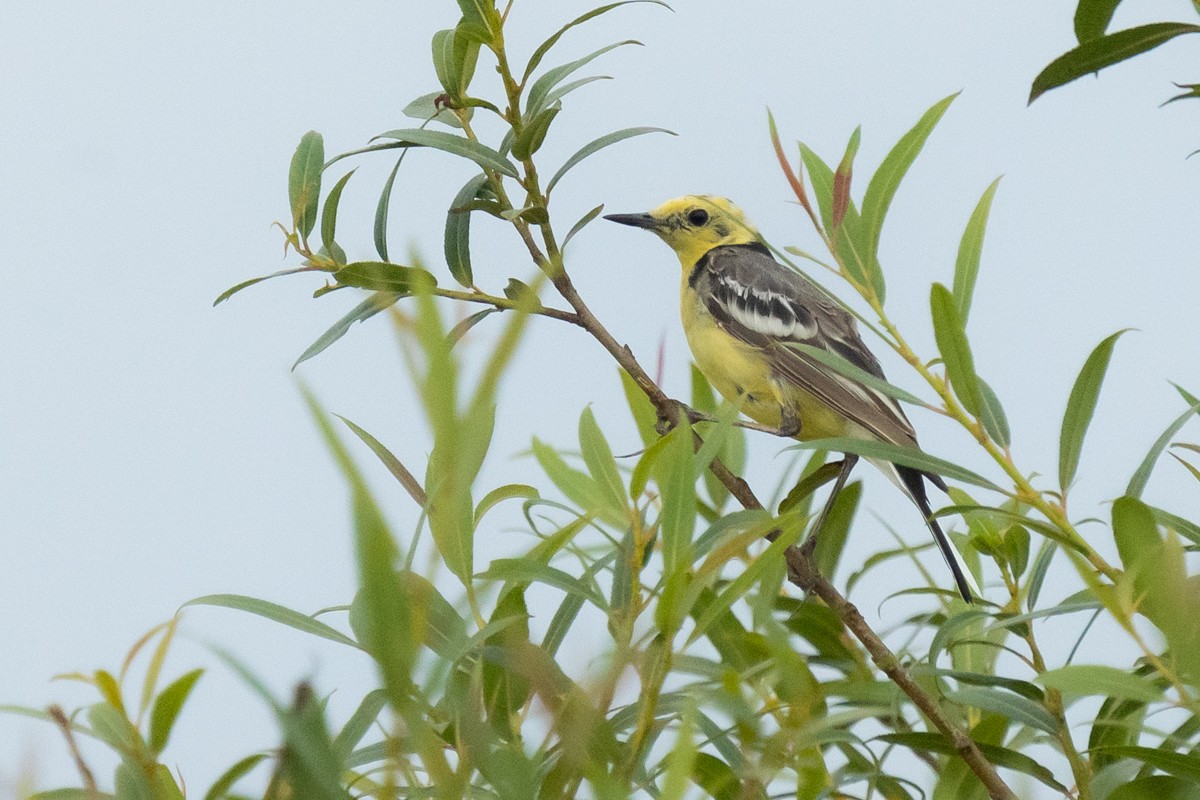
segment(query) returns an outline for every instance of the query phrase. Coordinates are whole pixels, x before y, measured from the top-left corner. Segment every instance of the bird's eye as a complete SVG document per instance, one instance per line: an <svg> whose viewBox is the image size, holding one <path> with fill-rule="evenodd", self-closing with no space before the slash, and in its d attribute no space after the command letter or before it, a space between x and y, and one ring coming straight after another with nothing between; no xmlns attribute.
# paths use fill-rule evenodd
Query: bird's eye
<svg viewBox="0 0 1200 800"><path fill-rule="evenodd" d="M697 227L705 225L709 220L709 213L703 209L698 208L690 211L687 218L690 224Z"/></svg>

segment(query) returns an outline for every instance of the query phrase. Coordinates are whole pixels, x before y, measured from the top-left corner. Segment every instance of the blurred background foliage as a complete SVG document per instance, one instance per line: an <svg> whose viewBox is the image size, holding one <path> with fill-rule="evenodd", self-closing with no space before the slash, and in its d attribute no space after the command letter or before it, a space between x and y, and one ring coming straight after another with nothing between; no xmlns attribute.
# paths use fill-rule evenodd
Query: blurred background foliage
<svg viewBox="0 0 1200 800"><path fill-rule="evenodd" d="M958 423L962 446L986 455L987 474L931 454L843 440L803 443L776 485L748 487L738 481L748 437L696 370L687 404L715 421L678 426L680 400L666 397L635 355L616 341L573 287L565 248L603 209L561 221L552 199L577 164L631 137L671 132L651 126L602 131L561 164L543 164L538 155L560 113L586 113L579 91L600 78L592 62L619 57L626 40L589 52L570 52L572 30L638 0L602 5L562 26L530 54L509 54L504 31L521 4L462 0L446 6L448 29L432 33L431 53L439 83L404 108L411 125L381 133L360 149L329 157L318 132L303 135L287 176L290 217L278 225L299 265L231 287L217 302L270 277L318 272L324 280L314 295L366 293L362 301L298 356L297 365L327 350L361 321L391 322L435 442L421 469L409 470L403 443L384 444L350 419L333 419L311 395L312 414L348 484L360 589L345 605L310 614L244 595L209 595L186 605L232 608L356 650L376 664L379 681L347 719L330 719L324 705L332 686L298 685L290 698L275 697L238 659L236 641L219 655L276 713L280 747L246 754L209 787L186 786L186 753L164 757L172 729L203 672L163 673L180 615L142 636L118 670L60 676L94 686L98 701L77 711L4 707L58 726L79 767L80 786L40 792L35 798L220 798L265 797L746 798L1200 797L1200 578L1194 572L1200 525L1141 498L1156 465L1167 453L1200 481L1200 446L1183 434L1200 401L1181 386L1179 412L1148 452L1138 452L1124 494L1102 508L1068 508L1089 427L1123 330L1097 343L1064 403L1057 476L1037 475L1019 461L1003 405L972 355L968 325L996 181L984 189L962 232L951 284L930 287L930 315L938 353L919 353L889 316L879 242L892 197L955 97L928 109L868 176L854 164L861 132L829 159L769 128L784 177L829 255L785 247L775 251L795 269L815 269L862 300L861 324L912 367L900 382L876 387ZM476 479L489 448L505 372L531 317L581 328L612 356L644 449L617 454L591 408L580 409L577 442L537 441L509 484L484 488ZM841 560L863 493L857 481L839 495L806 578L797 550L838 450L885 457L945 475L956 487L939 513L986 592L973 606L948 590L938 562L924 570L931 546L897 540L858 564ZM415 146L472 162L480 171L458 190L446 215L444 265L396 257L387 239L393 182ZM1107 33L1115 2L1081 1L1074 19L1080 46L1051 63L1032 85L1036 96L1200 27L1167 22ZM338 237L338 206L355 158L395 159L376 206L370 260L351 260ZM882 580L897 560L916 562L927 585L894 587L916 610L874 631L845 598L861 580ZM491 291L476 285L471 261L500 255L472 251L470 227L488 216L511 228L514 248L504 261L531 265ZM364 478L369 469L392 475L419 512L414 530L393 530ZM503 503L520 508L524 548L512 557L480 559L478 542L501 534L492 511ZM476 325L494 327L478 370L463 367L460 343ZM1111 637L1107 663L1083 663L1075 654L1088 633ZM85 755L94 739L121 760L114 776L94 774ZM1072 566L1075 584L1042 592L1055 559ZM550 622L535 630L528 610L535 604ZM539 402L555 403L554 386L545 386Z"/></svg>

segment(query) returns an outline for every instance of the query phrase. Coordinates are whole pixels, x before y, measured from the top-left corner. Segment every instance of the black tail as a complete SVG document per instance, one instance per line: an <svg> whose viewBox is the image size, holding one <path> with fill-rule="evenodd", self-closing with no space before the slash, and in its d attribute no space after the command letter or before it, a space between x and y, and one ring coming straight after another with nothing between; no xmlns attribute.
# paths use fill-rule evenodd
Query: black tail
<svg viewBox="0 0 1200 800"><path fill-rule="evenodd" d="M923 472L914 468L893 464L895 469L909 496L920 510L936 544L952 573L961 596L968 604L973 601L972 587L973 579L969 577L965 564L937 522L933 517L925 486L926 479L945 492L946 484L940 476Z"/></svg>

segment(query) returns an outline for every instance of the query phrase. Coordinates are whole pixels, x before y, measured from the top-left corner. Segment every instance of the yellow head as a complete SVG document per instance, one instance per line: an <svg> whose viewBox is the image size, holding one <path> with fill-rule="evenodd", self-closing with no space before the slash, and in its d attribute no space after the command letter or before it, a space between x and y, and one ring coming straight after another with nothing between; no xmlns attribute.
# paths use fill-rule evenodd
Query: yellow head
<svg viewBox="0 0 1200 800"><path fill-rule="evenodd" d="M670 200L647 213L606 215L608 220L649 230L655 233L676 252L684 269L689 269L707 252L716 246L754 243L760 241L760 236L741 210L726 198L706 195L691 195Z"/></svg>

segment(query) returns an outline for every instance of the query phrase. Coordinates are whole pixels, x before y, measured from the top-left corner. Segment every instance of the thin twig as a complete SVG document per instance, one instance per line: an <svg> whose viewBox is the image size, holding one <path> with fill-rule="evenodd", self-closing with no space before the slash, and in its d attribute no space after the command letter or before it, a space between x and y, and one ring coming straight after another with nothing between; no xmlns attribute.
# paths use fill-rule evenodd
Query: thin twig
<svg viewBox="0 0 1200 800"><path fill-rule="evenodd" d="M93 774L84 760L80 751L69 719L61 707L57 705L51 705L48 709L48 714L61 732L66 742L70 753L80 774L85 790L92 800L99 800L100 794Z"/></svg>

